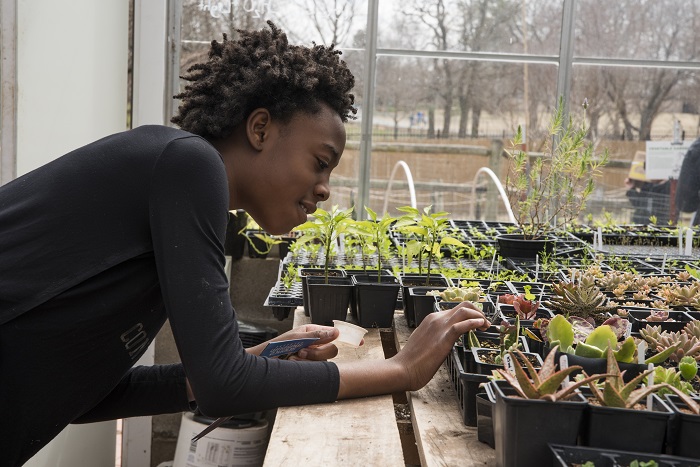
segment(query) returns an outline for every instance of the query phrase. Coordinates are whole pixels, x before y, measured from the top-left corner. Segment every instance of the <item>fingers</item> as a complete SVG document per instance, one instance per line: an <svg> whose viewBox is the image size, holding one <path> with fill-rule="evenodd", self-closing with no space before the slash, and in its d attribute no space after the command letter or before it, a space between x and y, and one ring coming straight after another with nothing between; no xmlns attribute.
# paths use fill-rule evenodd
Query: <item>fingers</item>
<svg viewBox="0 0 700 467"><path fill-rule="evenodd" d="M484 313L473 304L469 302L462 302L457 306L450 310L447 310L449 316L453 319L460 321L467 319L485 318Z"/></svg>
<svg viewBox="0 0 700 467"><path fill-rule="evenodd" d="M476 318L468 319L458 322L453 327L459 334L463 334L471 330L476 330L474 329L483 330L487 330L490 325L490 323L487 319L482 317L483 318Z"/></svg>
<svg viewBox="0 0 700 467"><path fill-rule="evenodd" d="M463 302L451 310L446 310L452 313L447 321L454 325L459 332L463 333L473 329L486 330L491 324L485 317L482 311L478 309L471 302Z"/></svg>
<svg viewBox="0 0 700 467"><path fill-rule="evenodd" d="M339 331L334 327L310 324L300 326L285 334L285 339L313 338L317 338L319 339L315 345L321 345L333 341L338 337Z"/></svg>
<svg viewBox="0 0 700 467"><path fill-rule="evenodd" d="M310 346L299 351L294 359L300 360L325 361L336 357L338 353L338 348L332 343L316 346Z"/></svg>

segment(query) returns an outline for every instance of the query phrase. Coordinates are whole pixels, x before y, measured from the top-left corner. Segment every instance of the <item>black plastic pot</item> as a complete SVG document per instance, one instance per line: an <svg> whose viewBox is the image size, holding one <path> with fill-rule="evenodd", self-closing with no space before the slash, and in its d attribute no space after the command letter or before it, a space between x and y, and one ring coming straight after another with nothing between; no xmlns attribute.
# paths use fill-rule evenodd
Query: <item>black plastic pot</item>
<svg viewBox="0 0 700 467"><path fill-rule="evenodd" d="M264 240L256 235L266 235L265 231L259 230L250 230L246 232L248 244L248 256L251 258L256 258L263 259L267 258L271 248Z"/></svg>
<svg viewBox="0 0 700 467"><path fill-rule="evenodd" d="M399 279L401 286L401 293L404 313L409 327L415 327L416 325L414 308L412 299L409 295L409 288L414 287L426 286L427 274L408 274L400 274L398 279ZM431 274L427 286L447 287L452 285L451 284L450 280L441 274Z"/></svg>
<svg viewBox="0 0 700 467"><path fill-rule="evenodd" d="M584 357L571 354L567 354L568 364L570 366L576 365L581 366L583 371L590 375L607 373L607 358L598 358ZM647 370L647 365L640 364L617 362L620 370L625 372L623 375L623 381L628 382L641 373ZM558 369L561 352L557 351L555 361ZM571 373L571 377L575 376L582 372L579 371ZM545 354L549 352L549 348L546 346Z"/></svg>
<svg viewBox="0 0 700 467"><path fill-rule="evenodd" d="M476 411L477 419L476 423L477 427L477 439L491 447L491 448L495 448L495 441L493 427L493 408L495 405L495 397L489 385L485 385L484 388L485 392L478 393L476 396Z"/></svg>
<svg viewBox="0 0 700 467"><path fill-rule="evenodd" d="M463 417L463 423L467 426L477 426L477 408L476 395L483 392L483 384L488 383L489 377L486 375L470 373L460 373L459 380L460 391L458 392L460 407Z"/></svg>
<svg viewBox="0 0 700 467"><path fill-rule="evenodd" d="M313 324L326 325L333 326L333 320L339 320L343 321L347 320L348 310L351 298L353 287L350 277L329 277L327 284L324 277L310 276L307 279L309 313Z"/></svg>
<svg viewBox="0 0 700 467"><path fill-rule="evenodd" d="M486 331L482 331L476 330L475 333L480 344L488 342L491 343L491 347L498 348L501 338L497 327L492 326ZM473 373L480 373L477 369L475 363L474 355L469 347L468 340L468 334L464 334L463 337L464 357L462 363L465 371ZM519 350L523 352L530 352L529 346L524 336L520 336L520 346ZM487 374L491 375L490 370Z"/></svg>
<svg viewBox="0 0 700 467"><path fill-rule="evenodd" d="M284 259L287 255L289 251L291 245L295 242L297 237L288 235L281 237L281 243L278 244L279 251L279 255L280 259Z"/></svg>
<svg viewBox="0 0 700 467"><path fill-rule="evenodd" d="M544 342L541 334L540 329L532 327L528 328L528 332L532 333L536 337L532 337L525 332L523 337L524 337L528 347L530 351L539 354L542 358L546 358L546 353L548 349Z"/></svg>
<svg viewBox="0 0 700 467"><path fill-rule="evenodd" d="M631 332L638 332L640 328L646 327L647 325L658 326L664 331L677 332L683 329L692 319L690 315L682 311L668 311L669 318L674 321L647 321L647 317L651 315L651 311L648 309L636 309L626 308L628 313L629 318L628 318L631 323Z"/></svg>
<svg viewBox="0 0 700 467"><path fill-rule="evenodd" d="M238 260L243 257L247 241L245 235L239 232L247 226L248 218L247 213L243 210L239 209L234 212L229 212L228 216L228 220L224 245L224 251L226 256L231 256L233 260Z"/></svg>
<svg viewBox="0 0 700 467"><path fill-rule="evenodd" d="M593 404L588 404L587 417L587 422L582 432L583 444L587 446L660 454L664 452L668 424L673 413L671 408L659 397L655 393L652 397L652 410L640 410L610 407L605 407ZM582 388L581 392L587 397L591 396L590 389ZM561 442L561 444L574 444Z"/></svg>
<svg viewBox="0 0 700 467"><path fill-rule="evenodd" d="M474 360L474 373L478 373L484 375L491 375L493 370L503 368L503 364L494 364L483 361L480 355L486 352L498 352L498 350L479 348L472 348L471 350ZM543 363L542 357L538 354L531 352L522 352L526 356L532 356L539 361L539 365L534 365L535 369L540 368Z"/></svg>
<svg viewBox="0 0 700 467"><path fill-rule="evenodd" d="M483 375L466 372L462 365L462 358L463 350L458 347L454 347L450 357L447 359L453 385L457 393L460 409L463 419L463 423L467 426L477 426L477 415L476 398L477 394L484 391L482 385L489 382L489 376Z"/></svg>
<svg viewBox="0 0 700 467"><path fill-rule="evenodd" d="M354 287L355 302L357 311L357 318L359 325L366 328L370 327L387 328L392 327L395 307L400 285L395 277L381 275L379 282L377 274L358 274L351 276Z"/></svg>
<svg viewBox="0 0 700 467"><path fill-rule="evenodd" d="M305 316L310 316L308 304L308 296L307 277L324 277L324 269L320 268L300 268L298 273L302 283L302 295L304 311ZM346 272L342 269L330 268L328 272L329 277L346 277Z"/></svg>
<svg viewBox="0 0 700 467"><path fill-rule="evenodd" d="M430 286L425 287L422 286L418 287L409 287L409 299L413 304L415 322L415 326L419 326L423 319L431 313L435 312L435 305L437 301L437 297L433 295L429 295L428 292L445 290L446 287Z"/></svg>
<svg viewBox="0 0 700 467"><path fill-rule="evenodd" d="M535 258L539 255L548 254L549 256L553 252L556 240L556 237L548 236L544 238L532 240L524 238L523 234L503 234L496 237L497 242L500 255L505 258Z"/></svg>
<svg viewBox="0 0 700 467"><path fill-rule="evenodd" d="M686 406L677 395L666 395L667 402L674 412L671 427L670 443L672 447L672 452L676 455L700 459L700 415L697 415L682 411ZM692 397L696 402L700 403L700 396Z"/></svg>
<svg viewBox="0 0 700 467"><path fill-rule="evenodd" d="M685 458L667 455L650 454L645 452L636 452L577 446L550 444L550 448L552 453L554 466L559 467L568 467L574 465L582 465L589 461L597 467L608 467L629 466L633 461L644 462L655 461L659 467L698 467L698 459Z"/></svg>
<svg viewBox="0 0 700 467"><path fill-rule="evenodd" d="M516 391L504 381L493 381L488 384L497 398L493 409L493 424L497 464L502 467L539 467L551 465L551 455L548 444L553 443L575 445L583 422L587 401L578 393L569 401L552 402L544 400L533 400L516 397Z"/></svg>

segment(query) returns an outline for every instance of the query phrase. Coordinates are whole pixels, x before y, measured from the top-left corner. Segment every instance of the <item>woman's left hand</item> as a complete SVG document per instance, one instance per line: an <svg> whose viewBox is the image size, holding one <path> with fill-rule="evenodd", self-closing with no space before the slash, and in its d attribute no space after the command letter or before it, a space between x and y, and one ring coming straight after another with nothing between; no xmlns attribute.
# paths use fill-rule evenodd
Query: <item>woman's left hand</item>
<svg viewBox="0 0 700 467"><path fill-rule="evenodd" d="M290 360L299 360L322 361L334 358L338 353L338 348L331 342L338 337L339 331L333 327L310 324L306 324L286 332L270 340L269 342L308 338L318 338L318 341L312 345L303 349L289 357ZM267 342L248 349L248 352L259 355L267 344Z"/></svg>

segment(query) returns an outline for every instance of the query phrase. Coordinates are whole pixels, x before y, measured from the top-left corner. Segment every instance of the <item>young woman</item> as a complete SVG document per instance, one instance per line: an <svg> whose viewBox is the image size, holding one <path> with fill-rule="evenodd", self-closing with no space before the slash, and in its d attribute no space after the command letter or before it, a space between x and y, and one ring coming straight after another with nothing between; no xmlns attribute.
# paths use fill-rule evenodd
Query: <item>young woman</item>
<svg viewBox="0 0 700 467"><path fill-rule="evenodd" d="M175 122L181 129L147 125L96 141L0 187L0 408L0 448L4 465L21 465L69 424L189 410L196 406L209 417L227 416L283 406L329 402L338 399L417 389L428 383L461 333L490 324L468 304L432 315L416 329L405 347L393 358L378 362L334 363L336 329L309 324L276 338L320 337L318 346L301 351L297 360L287 361L257 357L263 346L243 349L227 289L223 248L228 210L245 209L268 233L284 233L303 222L329 194L329 176L343 153L346 137L343 123L353 115L353 77L334 48L289 46L285 35L270 22L270 29L254 32L241 31L237 41L212 42L208 60L191 68ZM170 321L182 364L132 368L166 320Z"/></svg>

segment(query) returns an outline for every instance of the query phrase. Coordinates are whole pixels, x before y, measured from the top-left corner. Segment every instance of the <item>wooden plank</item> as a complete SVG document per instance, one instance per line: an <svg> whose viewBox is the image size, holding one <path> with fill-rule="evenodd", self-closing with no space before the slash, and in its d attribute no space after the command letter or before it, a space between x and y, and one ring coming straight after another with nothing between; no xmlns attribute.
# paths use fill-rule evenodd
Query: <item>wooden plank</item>
<svg viewBox="0 0 700 467"><path fill-rule="evenodd" d="M443 466L496 466L495 451L485 444L478 441L476 427L469 427L464 425L456 392L452 386L448 370L443 365L429 383L422 389L408 393L408 398L417 446L422 467ZM397 313L394 318L398 349L404 346L413 329L408 328L404 315Z"/></svg>
<svg viewBox="0 0 700 467"><path fill-rule="evenodd" d="M278 409L265 458L264 466L297 465L311 466L346 465L378 465L401 466L405 464L391 396L382 396L340 401L330 404L322 404L298 407L288 407ZM371 330L365 336L365 344L357 349L345 346L339 346L339 354L334 361L350 360L385 359L378 328ZM296 308L294 318L294 327L310 322L301 308Z"/></svg>

